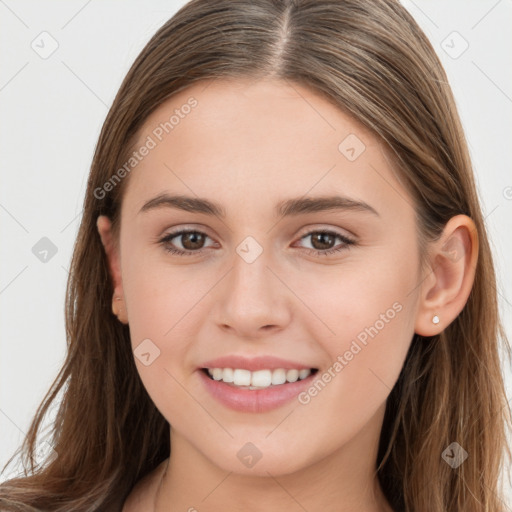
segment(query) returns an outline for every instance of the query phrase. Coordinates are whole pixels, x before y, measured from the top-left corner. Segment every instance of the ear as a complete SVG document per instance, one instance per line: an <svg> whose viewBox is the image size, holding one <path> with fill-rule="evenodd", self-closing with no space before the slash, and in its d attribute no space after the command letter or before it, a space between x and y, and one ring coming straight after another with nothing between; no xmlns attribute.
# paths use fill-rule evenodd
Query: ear
<svg viewBox="0 0 512 512"><path fill-rule="evenodd" d="M465 215L457 215L449 220L445 227L441 236L430 248L430 265L431 269L421 285L420 302L414 331L421 336L432 336L440 333L459 315L466 303L473 285L478 255L478 239L476 227L472 219ZM433 322L435 315L439 320L438 324Z"/></svg>
<svg viewBox="0 0 512 512"><path fill-rule="evenodd" d="M113 283L114 291L114 297L119 297L122 299L115 302L115 306L118 312L117 316L121 322L127 324L126 309L124 301L124 291L123 291L119 250L118 246L115 242L112 232L112 226L111 221L106 215L99 215L97 221L97 228L104 248L107 256L111 278Z"/></svg>

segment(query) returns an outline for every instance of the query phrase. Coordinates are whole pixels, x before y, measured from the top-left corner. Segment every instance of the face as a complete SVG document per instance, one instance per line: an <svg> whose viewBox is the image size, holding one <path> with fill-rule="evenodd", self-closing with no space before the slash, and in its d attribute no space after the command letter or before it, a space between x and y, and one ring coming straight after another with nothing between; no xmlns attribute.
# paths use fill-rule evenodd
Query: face
<svg viewBox="0 0 512 512"><path fill-rule="evenodd" d="M227 471L260 475L289 473L307 467L339 451L370 431L379 434L386 399L399 375L413 335L418 298L416 291L420 279L418 237L412 199L396 178L381 143L366 129L311 89L272 80L220 80L195 84L172 97L148 117L136 145L150 148L130 173L122 204L119 252L120 279L116 286L123 296L137 368L150 397L171 425L173 435L210 462ZM254 466L248 459L261 457ZM171 198L182 195L181 203ZM245 389L247 383L259 389Z"/></svg>

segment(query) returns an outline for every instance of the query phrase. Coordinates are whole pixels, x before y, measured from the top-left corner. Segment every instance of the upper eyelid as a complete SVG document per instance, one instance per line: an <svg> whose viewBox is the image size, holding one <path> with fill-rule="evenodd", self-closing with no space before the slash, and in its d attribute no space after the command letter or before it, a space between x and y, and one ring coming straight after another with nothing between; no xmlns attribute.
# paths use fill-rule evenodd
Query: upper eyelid
<svg viewBox="0 0 512 512"><path fill-rule="evenodd" d="M345 238L355 240L356 236L352 233L345 229L344 232L338 231L343 228L330 228L320 227L316 228L315 227L311 228L308 228L299 235L299 239L310 234L320 232L324 232Z"/></svg>

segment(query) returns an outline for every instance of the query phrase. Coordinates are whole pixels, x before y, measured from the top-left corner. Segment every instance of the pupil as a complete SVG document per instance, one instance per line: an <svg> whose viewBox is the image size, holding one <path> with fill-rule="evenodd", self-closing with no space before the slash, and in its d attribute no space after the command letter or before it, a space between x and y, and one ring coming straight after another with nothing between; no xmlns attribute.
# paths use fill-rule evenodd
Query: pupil
<svg viewBox="0 0 512 512"><path fill-rule="evenodd" d="M331 243L325 242L324 237L326 237L330 239L332 239L333 235L325 233L319 233L315 235L313 235L313 246L318 249L326 249L331 247ZM316 247L316 243L319 239L321 247Z"/></svg>
<svg viewBox="0 0 512 512"><path fill-rule="evenodd" d="M203 236L202 234L195 232L190 232L192 233L187 233L183 235L184 239L183 242L183 246L187 249L196 249L201 247L201 243ZM190 241L192 245L187 247L187 243L190 243Z"/></svg>

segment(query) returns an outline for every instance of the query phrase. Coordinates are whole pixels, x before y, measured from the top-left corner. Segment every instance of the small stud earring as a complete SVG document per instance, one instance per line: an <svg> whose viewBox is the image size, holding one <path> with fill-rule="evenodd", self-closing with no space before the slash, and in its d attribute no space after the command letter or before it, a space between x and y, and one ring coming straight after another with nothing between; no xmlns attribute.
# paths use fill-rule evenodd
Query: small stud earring
<svg viewBox="0 0 512 512"><path fill-rule="evenodd" d="M438 316L439 315L434 315L432 319L432 322L435 324L439 324L440 320Z"/></svg>

